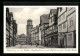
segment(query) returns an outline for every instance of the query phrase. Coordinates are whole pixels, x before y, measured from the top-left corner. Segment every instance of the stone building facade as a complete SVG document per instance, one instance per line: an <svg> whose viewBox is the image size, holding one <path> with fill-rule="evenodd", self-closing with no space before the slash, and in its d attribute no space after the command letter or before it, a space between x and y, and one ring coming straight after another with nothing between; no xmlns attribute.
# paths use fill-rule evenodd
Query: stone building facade
<svg viewBox="0 0 80 56"><path fill-rule="evenodd" d="M67 43L66 44L67 34L67 24L66 11L66 7L60 7L58 11L58 45L64 47L66 47Z"/></svg>
<svg viewBox="0 0 80 56"><path fill-rule="evenodd" d="M15 44L14 43L16 39L14 40L14 38L16 38L16 37L14 37L14 34L16 33L17 34L17 24L16 27L13 27L14 24L13 22L14 22L13 13L12 12L9 12L9 8L6 8L6 47L14 46ZM16 29L16 32L13 29ZM15 33L14 32L15 32Z"/></svg>
<svg viewBox="0 0 80 56"><path fill-rule="evenodd" d="M76 47L76 8L72 7L59 7L58 14L58 35L59 33L58 38L58 45L64 47L71 47L69 48L74 47Z"/></svg>
<svg viewBox="0 0 80 56"><path fill-rule="evenodd" d="M11 11L10 14L10 46L13 46L13 15Z"/></svg>
<svg viewBox="0 0 80 56"><path fill-rule="evenodd" d="M67 40L67 47L71 47L75 48L76 46L76 8L74 7L67 7L67 17L66 15L67 19L67 23L68 27L67 25L68 29Z"/></svg>
<svg viewBox="0 0 80 56"><path fill-rule="evenodd" d="M33 27L31 31L31 41L32 45L35 45L35 27Z"/></svg>
<svg viewBox="0 0 80 56"><path fill-rule="evenodd" d="M17 34L17 25L16 20L13 20L13 46L17 45L16 44L16 40Z"/></svg>
<svg viewBox="0 0 80 56"><path fill-rule="evenodd" d="M44 14L40 16L40 24L39 28L40 26L41 36L41 45L45 46L45 31L46 25L50 24L49 23L49 18L48 20L49 14ZM40 35L39 34L39 36L40 36Z"/></svg>
<svg viewBox="0 0 80 56"><path fill-rule="evenodd" d="M35 43L38 44L39 44L39 26L36 26L35 33Z"/></svg>
<svg viewBox="0 0 80 56"><path fill-rule="evenodd" d="M25 34L22 34L18 36L16 41L17 45L26 45L26 38Z"/></svg>
<svg viewBox="0 0 80 56"><path fill-rule="evenodd" d="M58 34L57 21L57 9L51 9L50 12L48 20L49 18L49 24L45 30L46 34L45 36L46 40L46 46L51 46L49 47L57 46L58 42L58 36L57 38Z"/></svg>
<svg viewBox="0 0 80 56"><path fill-rule="evenodd" d="M34 44L39 44L39 26L34 27L31 31L31 42L34 46Z"/></svg>
<svg viewBox="0 0 80 56"><path fill-rule="evenodd" d="M10 45L10 29L9 31L10 27L10 23L9 12L9 8L6 8L6 47L9 47Z"/></svg>

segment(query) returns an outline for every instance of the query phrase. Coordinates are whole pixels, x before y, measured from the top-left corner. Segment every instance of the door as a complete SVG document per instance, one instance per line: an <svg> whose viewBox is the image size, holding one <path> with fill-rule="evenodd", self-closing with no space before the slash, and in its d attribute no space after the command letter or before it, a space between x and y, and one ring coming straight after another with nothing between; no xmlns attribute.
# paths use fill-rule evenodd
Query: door
<svg viewBox="0 0 80 56"><path fill-rule="evenodd" d="M67 47L67 38L65 34L64 39L64 47Z"/></svg>

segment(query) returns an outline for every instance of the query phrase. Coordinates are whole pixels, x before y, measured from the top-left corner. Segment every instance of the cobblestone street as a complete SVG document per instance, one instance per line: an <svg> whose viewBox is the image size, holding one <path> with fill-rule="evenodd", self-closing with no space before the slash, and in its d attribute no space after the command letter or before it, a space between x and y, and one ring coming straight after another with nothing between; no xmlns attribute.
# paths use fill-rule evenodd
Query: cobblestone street
<svg viewBox="0 0 80 56"><path fill-rule="evenodd" d="M35 45L30 46L32 45L15 45L17 46L6 47L9 48L20 48L18 49L23 48L57 48L59 46L47 47L40 45L37 46Z"/></svg>
<svg viewBox="0 0 80 56"><path fill-rule="evenodd" d="M32 45L15 45L17 46L6 47L9 48L46 48L46 47L39 45L38 46L34 45L30 46Z"/></svg>

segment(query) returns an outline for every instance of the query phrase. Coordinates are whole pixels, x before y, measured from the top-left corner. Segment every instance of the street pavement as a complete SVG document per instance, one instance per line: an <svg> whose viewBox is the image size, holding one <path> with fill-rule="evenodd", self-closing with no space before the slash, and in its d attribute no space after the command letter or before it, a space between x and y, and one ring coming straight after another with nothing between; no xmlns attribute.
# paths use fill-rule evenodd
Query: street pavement
<svg viewBox="0 0 80 56"><path fill-rule="evenodd" d="M15 45L17 46L6 47L9 48L46 48L46 47L39 45L38 46L34 45L30 46L32 45Z"/></svg>
<svg viewBox="0 0 80 56"><path fill-rule="evenodd" d="M58 46L50 47L46 47L41 45L35 46L37 45L15 45L17 46L6 47L9 48L16 48L14 49L20 48L18 49L25 48L58 48Z"/></svg>

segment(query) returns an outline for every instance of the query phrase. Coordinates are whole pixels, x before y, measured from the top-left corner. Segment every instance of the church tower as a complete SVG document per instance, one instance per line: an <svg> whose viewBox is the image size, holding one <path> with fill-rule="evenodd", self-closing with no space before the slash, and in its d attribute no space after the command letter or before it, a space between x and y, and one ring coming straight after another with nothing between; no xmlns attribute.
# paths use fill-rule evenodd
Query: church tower
<svg viewBox="0 0 80 56"><path fill-rule="evenodd" d="M33 28L32 21L33 20L29 19L27 21L27 44L30 44L31 42L31 29Z"/></svg>

